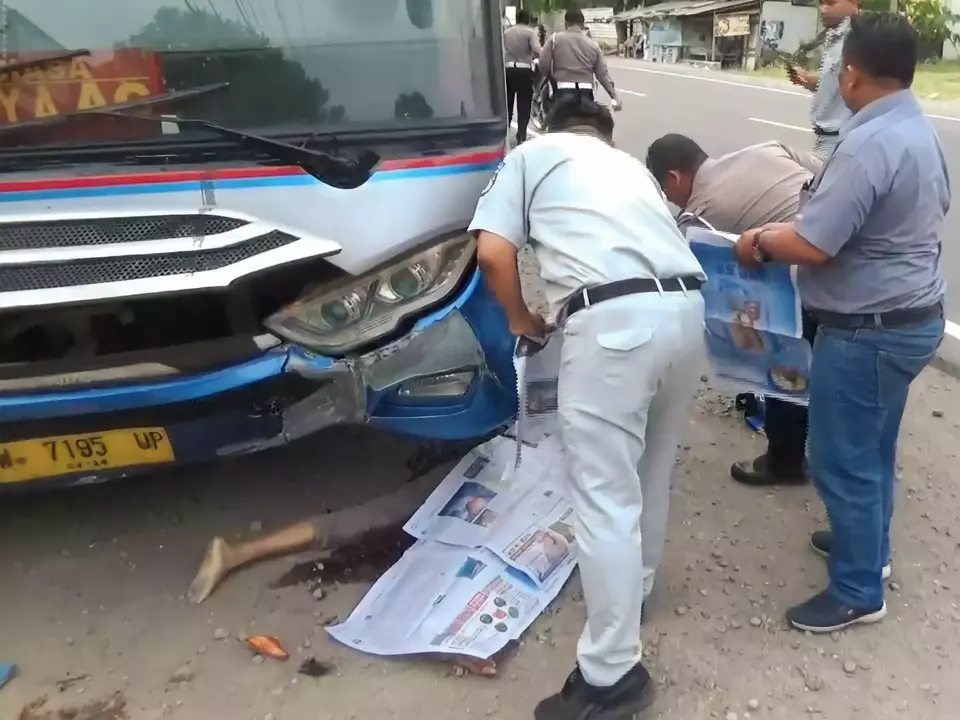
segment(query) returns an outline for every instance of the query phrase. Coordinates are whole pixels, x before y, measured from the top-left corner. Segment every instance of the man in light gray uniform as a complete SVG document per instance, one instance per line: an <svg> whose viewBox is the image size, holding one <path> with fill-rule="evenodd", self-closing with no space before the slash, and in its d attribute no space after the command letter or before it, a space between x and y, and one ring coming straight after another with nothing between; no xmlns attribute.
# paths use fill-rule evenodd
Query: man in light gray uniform
<svg viewBox="0 0 960 720"><path fill-rule="evenodd" d="M532 18L526 10L521 9L517 14L517 24L504 31L504 53L509 121L512 122L515 102L517 106L517 144L525 142L531 111L535 77L534 62L540 54L541 47L536 30L532 25Z"/></svg>
<svg viewBox="0 0 960 720"><path fill-rule="evenodd" d="M820 7L821 21L827 30L822 48L819 73L796 71L790 74L791 81L814 93L810 116L815 137L815 152L824 159L830 156L839 141L840 127L852 116L839 91L839 76L841 68L841 55L844 42L850 27L850 18L859 12L858 0L821 0Z"/></svg>
<svg viewBox="0 0 960 720"><path fill-rule="evenodd" d="M582 96L594 100L593 83L594 76L612 100L614 110L620 110L620 102L601 49L584 31L584 15L579 9L570 9L565 14L566 30L554 34L545 44L540 56L541 72L548 73L555 85L555 102Z"/></svg>
<svg viewBox="0 0 960 720"><path fill-rule="evenodd" d="M814 533L810 543L818 554L828 556L829 589L787 612L788 621L799 630L827 633L858 623L875 623L885 617L883 574L890 557L890 528L894 506L897 438L911 383L934 356L944 334L941 230L951 199L945 159L937 136L911 90L919 50L916 32L902 15L872 13L853 16L843 49L840 91L853 116L842 128L840 142L822 171L815 176L795 222L749 230L737 243L737 257L747 266L769 259L800 266L797 282L803 304L820 324L814 347L809 396L811 469L830 521L831 532Z"/></svg>
<svg viewBox="0 0 960 720"><path fill-rule="evenodd" d="M632 717L649 703L653 683L641 662L640 624L644 597L650 593L666 536L671 474L702 364L704 305L699 289L706 276L677 227L658 186L640 161L612 146L613 122L610 112L590 99L559 103L548 118L548 133L528 142L509 154L481 197L469 231L478 234L478 261L488 287L501 305L515 335L542 337L546 323L524 303L517 265L518 250L529 242L536 255L552 317L563 333L558 402L560 434L569 468L569 492L576 514L575 532L588 621L578 644L578 665L561 692L540 703L535 713L537 720L601 720Z"/></svg>

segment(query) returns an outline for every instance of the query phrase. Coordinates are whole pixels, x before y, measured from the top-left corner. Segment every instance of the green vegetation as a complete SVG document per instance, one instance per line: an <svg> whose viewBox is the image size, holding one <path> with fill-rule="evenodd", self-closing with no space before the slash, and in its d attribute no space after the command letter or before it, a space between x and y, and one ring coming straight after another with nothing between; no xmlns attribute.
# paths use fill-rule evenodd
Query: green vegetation
<svg viewBox="0 0 960 720"><path fill-rule="evenodd" d="M917 96L924 99L945 101L960 100L960 62L956 61L925 62L919 66L913 88ZM787 81L783 67L779 65L772 65L753 72L737 71L747 77L775 79Z"/></svg>

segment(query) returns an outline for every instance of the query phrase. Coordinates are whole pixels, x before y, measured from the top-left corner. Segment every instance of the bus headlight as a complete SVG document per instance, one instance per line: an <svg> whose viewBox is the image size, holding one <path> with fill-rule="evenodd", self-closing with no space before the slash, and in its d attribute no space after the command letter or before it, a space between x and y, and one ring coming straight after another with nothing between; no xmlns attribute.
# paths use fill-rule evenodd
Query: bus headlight
<svg viewBox="0 0 960 720"><path fill-rule="evenodd" d="M286 339L329 354L341 354L393 332L404 319L441 300L453 290L469 266L476 244L470 236L459 236L403 260L378 272L334 289L327 288L305 296L271 316L265 323L268 328Z"/></svg>

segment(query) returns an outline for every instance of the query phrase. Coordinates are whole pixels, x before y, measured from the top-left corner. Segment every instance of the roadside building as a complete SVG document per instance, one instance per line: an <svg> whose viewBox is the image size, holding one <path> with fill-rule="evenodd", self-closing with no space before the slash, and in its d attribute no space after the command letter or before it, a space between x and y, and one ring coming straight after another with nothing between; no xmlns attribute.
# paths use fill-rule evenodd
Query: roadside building
<svg viewBox="0 0 960 720"><path fill-rule="evenodd" d="M762 63L762 55L795 52L802 42L808 41L817 34L817 6L791 0L668 0L661 3L633 9L617 14L614 20L627 23L627 38L644 38L644 59L664 63L692 63L711 67L754 69Z"/></svg>

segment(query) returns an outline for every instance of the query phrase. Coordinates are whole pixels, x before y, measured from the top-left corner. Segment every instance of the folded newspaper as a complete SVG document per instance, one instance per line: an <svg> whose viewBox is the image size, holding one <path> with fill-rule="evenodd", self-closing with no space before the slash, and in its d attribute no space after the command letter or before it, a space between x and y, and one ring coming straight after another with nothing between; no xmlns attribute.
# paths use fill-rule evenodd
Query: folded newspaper
<svg viewBox="0 0 960 720"><path fill-rule="evenodd" d="M514 353L514 364L517 380L518 410L517 421L511 433L516 440L516 452L514 465L505 467L504 479L509 479L523 461L523 446L536 446L548 437L557 434L558 380L562 343L562 331L556 330L541 342L527 338L518 338Z"/></svg>
<svg viewBox="0 0 960 720"><path fill-rule="evenodd" d="M690 246L709 278L702 291L706 308L706 338L707 352L716 385L722 389L771 396L800 404L806 404L811 358L811 347L802 337L801 305L796 284L796 268L778 263L768 263L756 268L747 268L738 263L734 250L737 236L691 226L686 232Z"/></svg>
<svg viewBox="0 0 960 720"><path fill-rule="evenodd" d="M557 595L575 567L577 547L573 529L573 509L563 490L565 466L562 449L555 437L525 449L523 464L508 482L503 480L506 468L515 462L515 440L498 436L471 451L457 465L405 526L405 530L419 540L375 585L345 622L327 630L336 640L365 652L382 655L449 653L489 658L519 636Z"/></svg>

